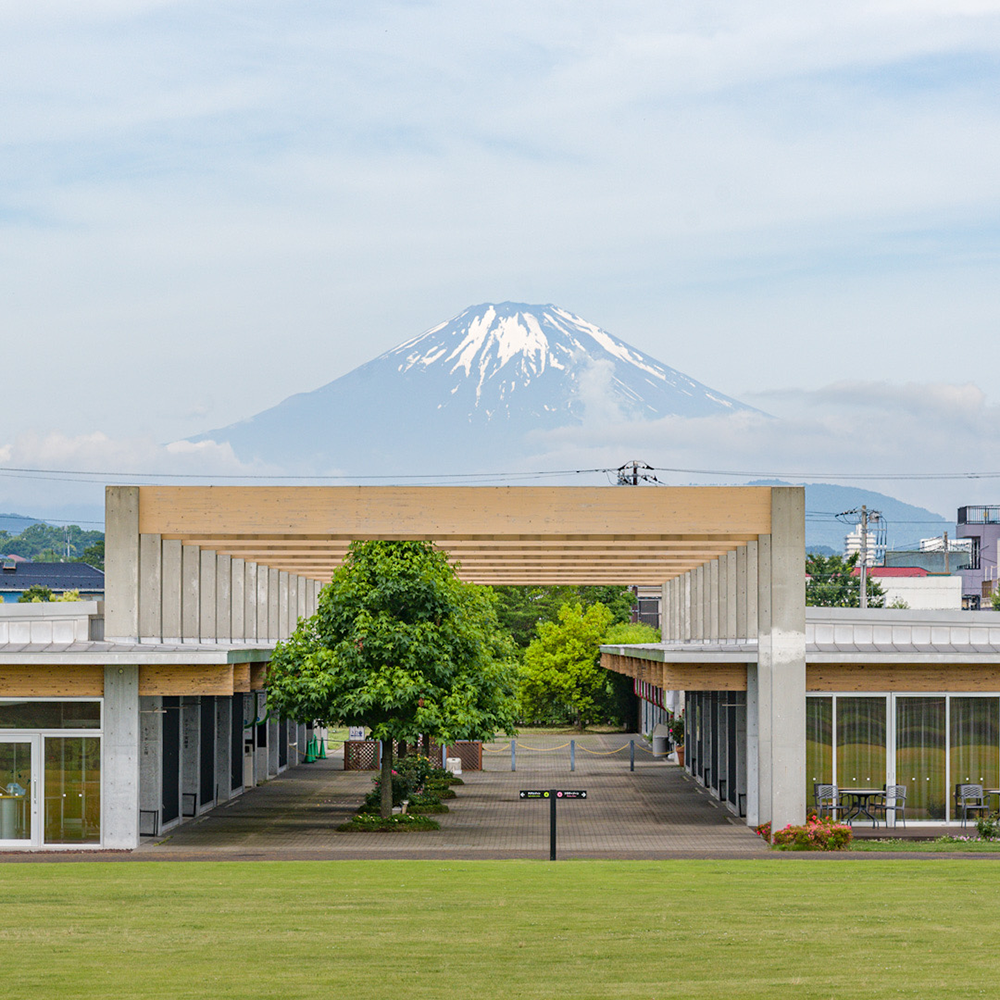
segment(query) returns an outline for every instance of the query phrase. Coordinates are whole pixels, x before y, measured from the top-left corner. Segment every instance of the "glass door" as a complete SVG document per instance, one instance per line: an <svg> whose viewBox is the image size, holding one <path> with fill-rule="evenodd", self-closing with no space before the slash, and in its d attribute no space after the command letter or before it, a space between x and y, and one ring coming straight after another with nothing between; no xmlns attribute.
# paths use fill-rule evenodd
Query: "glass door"
<svg viewBox="0 0 1000 1000"><path fill-rule="evenodd" d="M29 846L37 844L38 781L40 737L0 736L0 846Z"/></svg>

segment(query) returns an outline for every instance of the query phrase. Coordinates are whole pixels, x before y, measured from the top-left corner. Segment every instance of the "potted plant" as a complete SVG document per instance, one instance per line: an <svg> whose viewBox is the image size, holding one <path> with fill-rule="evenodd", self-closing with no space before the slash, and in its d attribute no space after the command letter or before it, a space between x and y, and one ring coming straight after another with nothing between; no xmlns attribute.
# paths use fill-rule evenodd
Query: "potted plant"
<svg viewBox="0 0 1000 1000"><path fill-rule="evenodd" d="M684 760L685 725L683 715L679 713L673 716L669 724L671 739L674 744L677 753L678 765L684 766Z"/></svg>

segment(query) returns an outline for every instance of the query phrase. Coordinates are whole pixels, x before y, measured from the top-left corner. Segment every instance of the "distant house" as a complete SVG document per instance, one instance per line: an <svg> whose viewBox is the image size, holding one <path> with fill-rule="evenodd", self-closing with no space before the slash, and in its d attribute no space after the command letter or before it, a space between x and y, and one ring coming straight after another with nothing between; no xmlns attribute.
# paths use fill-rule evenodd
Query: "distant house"
<svg viewBox="0 0 1000 1000"><path fill-rule="evenodd" d="M909 608L916 610L960 610L962 606L962 581L961 576L929 573L926 568L911 566L877 566L868 569L868 576L877 580L885 594L885 606L889 608L894 602L901 601ZM860 568L854 568L853 575L860 576Z"/></svg>
<svg viewBox="0 0 1000 1000"><path fill-rule="evenodd" d="M17 602L24 592L34 585L48 587L56 597L70 591L78 591L82 600L104 599L104 572L83 563L61 563L33 562L17 558L3 558L0 570L0 602L7 603Z"/></svg>

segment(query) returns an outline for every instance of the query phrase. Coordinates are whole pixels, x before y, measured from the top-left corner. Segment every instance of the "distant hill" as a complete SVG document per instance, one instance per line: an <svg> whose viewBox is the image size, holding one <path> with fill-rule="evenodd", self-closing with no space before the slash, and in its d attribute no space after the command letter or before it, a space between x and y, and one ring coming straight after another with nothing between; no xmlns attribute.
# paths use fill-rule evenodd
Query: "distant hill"
<svg viewBox="0 0 1000 1000"><path fill-rule="evenodd" d="M11 513L0 513L0 531L6 531L12 535L18 534L26 528L33 524L45 523L40 519L34 518L22 515Z"/></svg>
<svg viewBox="0 0 1000 1000"><path fill-rule="evenodd" d="M915 548L918 539L938 535L947 530L952 538L955 534L955 522L927 509L905 503L885 494L855 487L818 483L805 483L806 520L806 549L827 545L837 554L844 553L844 537L854 529L854 523L844 523L836 519L837 514L866 505L869 510L877 510L885 517L887 528L887 542L890 549ZM775 480L759 480L747 485L799 485Z"/></svg>

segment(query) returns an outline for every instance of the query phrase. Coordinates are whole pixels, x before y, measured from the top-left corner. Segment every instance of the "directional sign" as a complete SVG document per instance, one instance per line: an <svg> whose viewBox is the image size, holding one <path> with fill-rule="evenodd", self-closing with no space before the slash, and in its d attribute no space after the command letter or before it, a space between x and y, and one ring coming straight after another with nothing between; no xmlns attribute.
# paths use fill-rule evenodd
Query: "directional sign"
<svg viewBox="0 0 1000 1000"><path fill-rule="evenodd" d="M519 790L519 798L523 800L548 800L550 805L550 860L556 861L556 802L561 799L571 799L578 800L587 798L587 791L583 790Z"/></svg>

